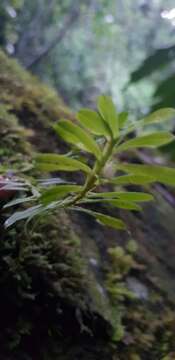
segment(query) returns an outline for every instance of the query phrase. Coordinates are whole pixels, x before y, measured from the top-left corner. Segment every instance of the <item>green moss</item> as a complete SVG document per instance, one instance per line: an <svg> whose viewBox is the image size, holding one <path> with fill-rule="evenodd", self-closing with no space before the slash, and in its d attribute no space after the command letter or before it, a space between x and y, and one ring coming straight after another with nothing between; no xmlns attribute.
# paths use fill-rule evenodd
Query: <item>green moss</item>
<svg viewBox="0 0 175 360"><path fill-rule="evenodd" d="M73 118L73 113L69 110L55 91L40 83L38 79L27 72L14 60L10 59L0 50L0 133L3 134L3 140L1 144L1 150L5 161L9 162L9 167L13 168L20 163L25 162L31 162L31 147L28 142L33 143L33 148L42 151L47 151L48 147L48 141L50 144L50 151L60 151L60 145L57 137L55 136L51 126L52 122L56 121L60 118Z"/></svg>
<svg viewBox="0 0 175 360"><path fill-rule="evenodd" d="M0 240L0 266L1 272L0 289L2 293L1 302L1 313L2 323L0 339L1 347L0 357L7 358L13 349L14 358L25 359L25 354L32 357L41 356L40 351L48 351L49 346L54 347L60 337L65 326L64 311L70 312L71 322L80 330L80 325L76 317L76 309L87 310L89 306L86 300L86 290L84 270L85 266L80 250L80 240L73 228L70 218L64 213L56 213L51 216L43 219L38 224L28 228L24 233L23 223L19 223L17 227L7 232L2 230ZM60 145L50 129L51 122L61 117L71 117L72 114L54 91L49 89L22 69L16 62L8 58L0 51L0 85L1 89L0 96L0 130L1 140L1 171L9 170L15 173L30 165L34 147L40 149L48 149L48 135L55 140L50 142L55 148ZM34 354L30 356L30 350L26 342L34 341L35 337L38 342ZM3 318L3 314L12 314L8 317ZM43 350L40 346L41 340L43 344Z"/></svg>
<svg viewBox="0 0 175 360"><path fill-rule="evenodd" d="M32 123L32 120L35 121L37 116L37 122L43 123L47 125L52 121L57 120L61 117L69 117L69 118L73 116L70 110L66 107L61 99L55 91L51 89L46 86L41 84L39 80L21 68L15 60L8 59L6 55L2 52L0 52L0 86L1 90L0 95L0 99L1 103L8 104L10 105L11 111L16 112L21 122L30 127Z"/></svg>
<svg viewBox="0 0 175 360"><path fill-rule="evenodd" d="M113 328L112 341L117 343L123 339L125 334L125 329L123 323L123 318L125 311L123 304L126 299L130 299L130 300L134 299L134 294L128 289L124 280L126 275L128 274L132 267L134 263L133 257L126 250L120 246L117 246L112 248L108 248L108 253L110 257L111 266L106 273L106 289L109 295L109 296L113 310L113 317L114 319L113 324Z"/></svg>

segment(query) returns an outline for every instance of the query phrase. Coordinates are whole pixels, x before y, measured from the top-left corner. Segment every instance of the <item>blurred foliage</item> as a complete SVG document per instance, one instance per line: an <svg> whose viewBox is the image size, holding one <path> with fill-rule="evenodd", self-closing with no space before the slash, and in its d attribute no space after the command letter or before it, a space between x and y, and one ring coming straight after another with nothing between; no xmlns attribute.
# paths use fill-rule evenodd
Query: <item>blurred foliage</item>
<svg viewBox="0 0 175 360"><path fill-rule="evenodd" d="M13 4L10 0L4 0L1 5L3 13L3 20L1 33L3 38L0 43L8 52L17 57L24 66L28 67L45 81L52 85L59 90L67 102L75 107L80 104L93 105L95 96L103 92L109 92L117 103L120 111L125 107L135 112L147 113L151 104L155 85L152 78L137 87L134 83L130 88L126 88L132 72L139 67L142 61L156 50L162 47L172 47L174 30L170 22L161 17L162 12L173 7L173 0L157 0L148 1L144 0L139 0L132 2L128 0L111 0L107 2L103 0L87 0L83 2L79 0L58 1L58 0L17 1ZM7 28L11 29L7 37ZM11 12L7 11L10 3ZM44 56L40 56L48 48ZM35 62L38 56L40 60Z"/></svg>
<svg viewBox="0 0 175 360"><path fill-rule="evenodd" d="M175 79L174 65L175 49L175 45L172 46L158 49L154 51L151 55L147 57L138 69L131 74L130 83L136 83L147 78L152 76L155 80L156 86L153 95L152 108L156 109L157 108L165 106L175 106L175 97L174 93Z"/></svg>

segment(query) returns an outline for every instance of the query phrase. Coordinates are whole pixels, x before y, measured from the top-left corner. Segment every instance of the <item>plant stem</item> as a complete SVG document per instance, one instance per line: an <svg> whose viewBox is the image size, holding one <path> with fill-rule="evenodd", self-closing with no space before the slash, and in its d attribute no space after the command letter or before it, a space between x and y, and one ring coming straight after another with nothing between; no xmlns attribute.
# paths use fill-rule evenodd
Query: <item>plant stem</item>
<svg viewBox="0 0 175 360"><path fill-rule="evenodd" d="M115 144L113 140L111 138L111 140L107 142L105 146L103 152L102 157L101 159L96 161L92 170L91 174L88 175L82 190L78 195L67 204L67 206L71 206L74 205L86 196L87 193L94 188L97 179L105 165L111 156L112 154L113 148Z"/></svg>

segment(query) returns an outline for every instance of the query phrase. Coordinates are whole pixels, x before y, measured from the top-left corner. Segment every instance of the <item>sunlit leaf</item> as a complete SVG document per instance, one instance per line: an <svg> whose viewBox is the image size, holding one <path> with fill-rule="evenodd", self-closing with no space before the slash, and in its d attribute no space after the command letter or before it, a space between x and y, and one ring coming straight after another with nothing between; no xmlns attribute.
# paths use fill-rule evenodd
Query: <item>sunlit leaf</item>
<svg viewBox="0 0 175 360"><path fill-rule="evenodd" d="M106 137L110 137L111 133L111 132L108 126L100 115L96 112L92 110L86 109L82 109L77 113L77 117L80 122L89 130L94 134L97 135L103 135Z"/></svg>
<svg viewBox="0 0 175 360"><path fill-rule="evenodd" d="M127 192L113 192L95 193L91 193L90 192L89 197L111 198L113 199L118 198L125 201L142 202L149 201L153 200L153 196L150 194L145 193L141 192L129 192L125 191Z"/></svg>
<svg viewBox="0 0 175 360"><path fill-rule="evenodd" d="M52 154L48 153L46 154L37 154L35 160L37 169L41 171L49 172L62 170L67 171L74 171L81 170L87 173L91 173L91 169L85 164L75 159L70 158L65 155Z"/></svg>
<svg viewBox="0 0 175 360"><path fill-rule="evenodd" d="M51 188L50 189L45 191L42 195L40 199L42 203L47 204L50 202L55 201L62 198L66 196L67 194L72 193L78 192L82 190L82 186L74 185L69 185L65 184L67 185L61 185L55 186Z"/></svg>
<svg viewBox="0 0 175 360"><path fill-rule="evenodd" d="M130 174L132 175L124 175L112 178L107 181L113 184L120 185L128 185L132 184L137 185L142 185L151 183L155 181L155 177L151 176L143 175L136 175Z"/></svg>
<svg viewBox="0 0 175 360"><path fill-rule="evenodd" d="M146 135L137 137L133 139L127 141L122 144L117 148L117 152L120 152L128 150L134 148L145 147L152 148L164 145L174 140L175 138L171 133L165 132L161 131L163 132L155 132L151 134Z"/></svg>
<svg viewBox="0 0 175 360"><path fill-rule="evenodd" d="M153 176L157 182L163 183L169 185L175 185L175 170L174 168L164 167L157 165L152 165L132 164L121 164L121 163L117 165L117 168L125 172L137 175L144 175Z"/></svg>
<svg viewBox="0 0 175 360"><path fill-rule="evenodd" d="M117 138L119 134L119 129L118 114L116 110L115 106L111 98L111 97L103 95L98 98L98 108L99 112L105 121L109 126L112 132L114 138Z"/></svg>
<svg viewBox="0 0 175 360"><path fill-rule="evenodd" d="M55 126L54 124L54 128L59 135L66 141L69 142L74 145L77 146L86 151L94 154L98 159L101 158L101 151L99 147L91 135L89 134L79 126L75 124L74 124L70 121L64 120L60 120Z"/></svg>
<svg viewBox="0 0 175 360"><path fill-rule="evenodd" d="M115 207L117 207L123 209L139 211L143 210L142 209L141 207L133 202L129 201L124 201L119 199L115 199L107 198L101 199L95 198L97 199L87 199L84 201L81 202L84 203L106 203Z"/></svg>
<svg viewBox="0 0 175 360"><path fill-rule="evenodd" d="M124 201L116 199L110 199L109 202L111 205L122 209L133 210L137 211L141 211L142 209L141 207L133 202L128 201Z"/></svg>

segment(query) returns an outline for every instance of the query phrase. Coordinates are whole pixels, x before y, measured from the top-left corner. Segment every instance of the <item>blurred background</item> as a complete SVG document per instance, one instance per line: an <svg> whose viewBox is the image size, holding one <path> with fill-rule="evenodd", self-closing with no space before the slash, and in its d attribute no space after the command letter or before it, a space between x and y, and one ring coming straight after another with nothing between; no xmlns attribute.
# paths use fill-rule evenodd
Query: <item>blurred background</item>
<svg viewBox="0 0 175 360"><path fill-rule="evenodd" d="M67 103L75 109L83 105L90 106L94 104L97 95L104 92L111 94L119 109L132 110L135 117L146 113L154 108L175 105L175 64L174 60L175 48L175 4L174 0L74 0L0 0L0 45L9 55L18 59L21 64L35 74L45 82L57 89Z"/></svg>

